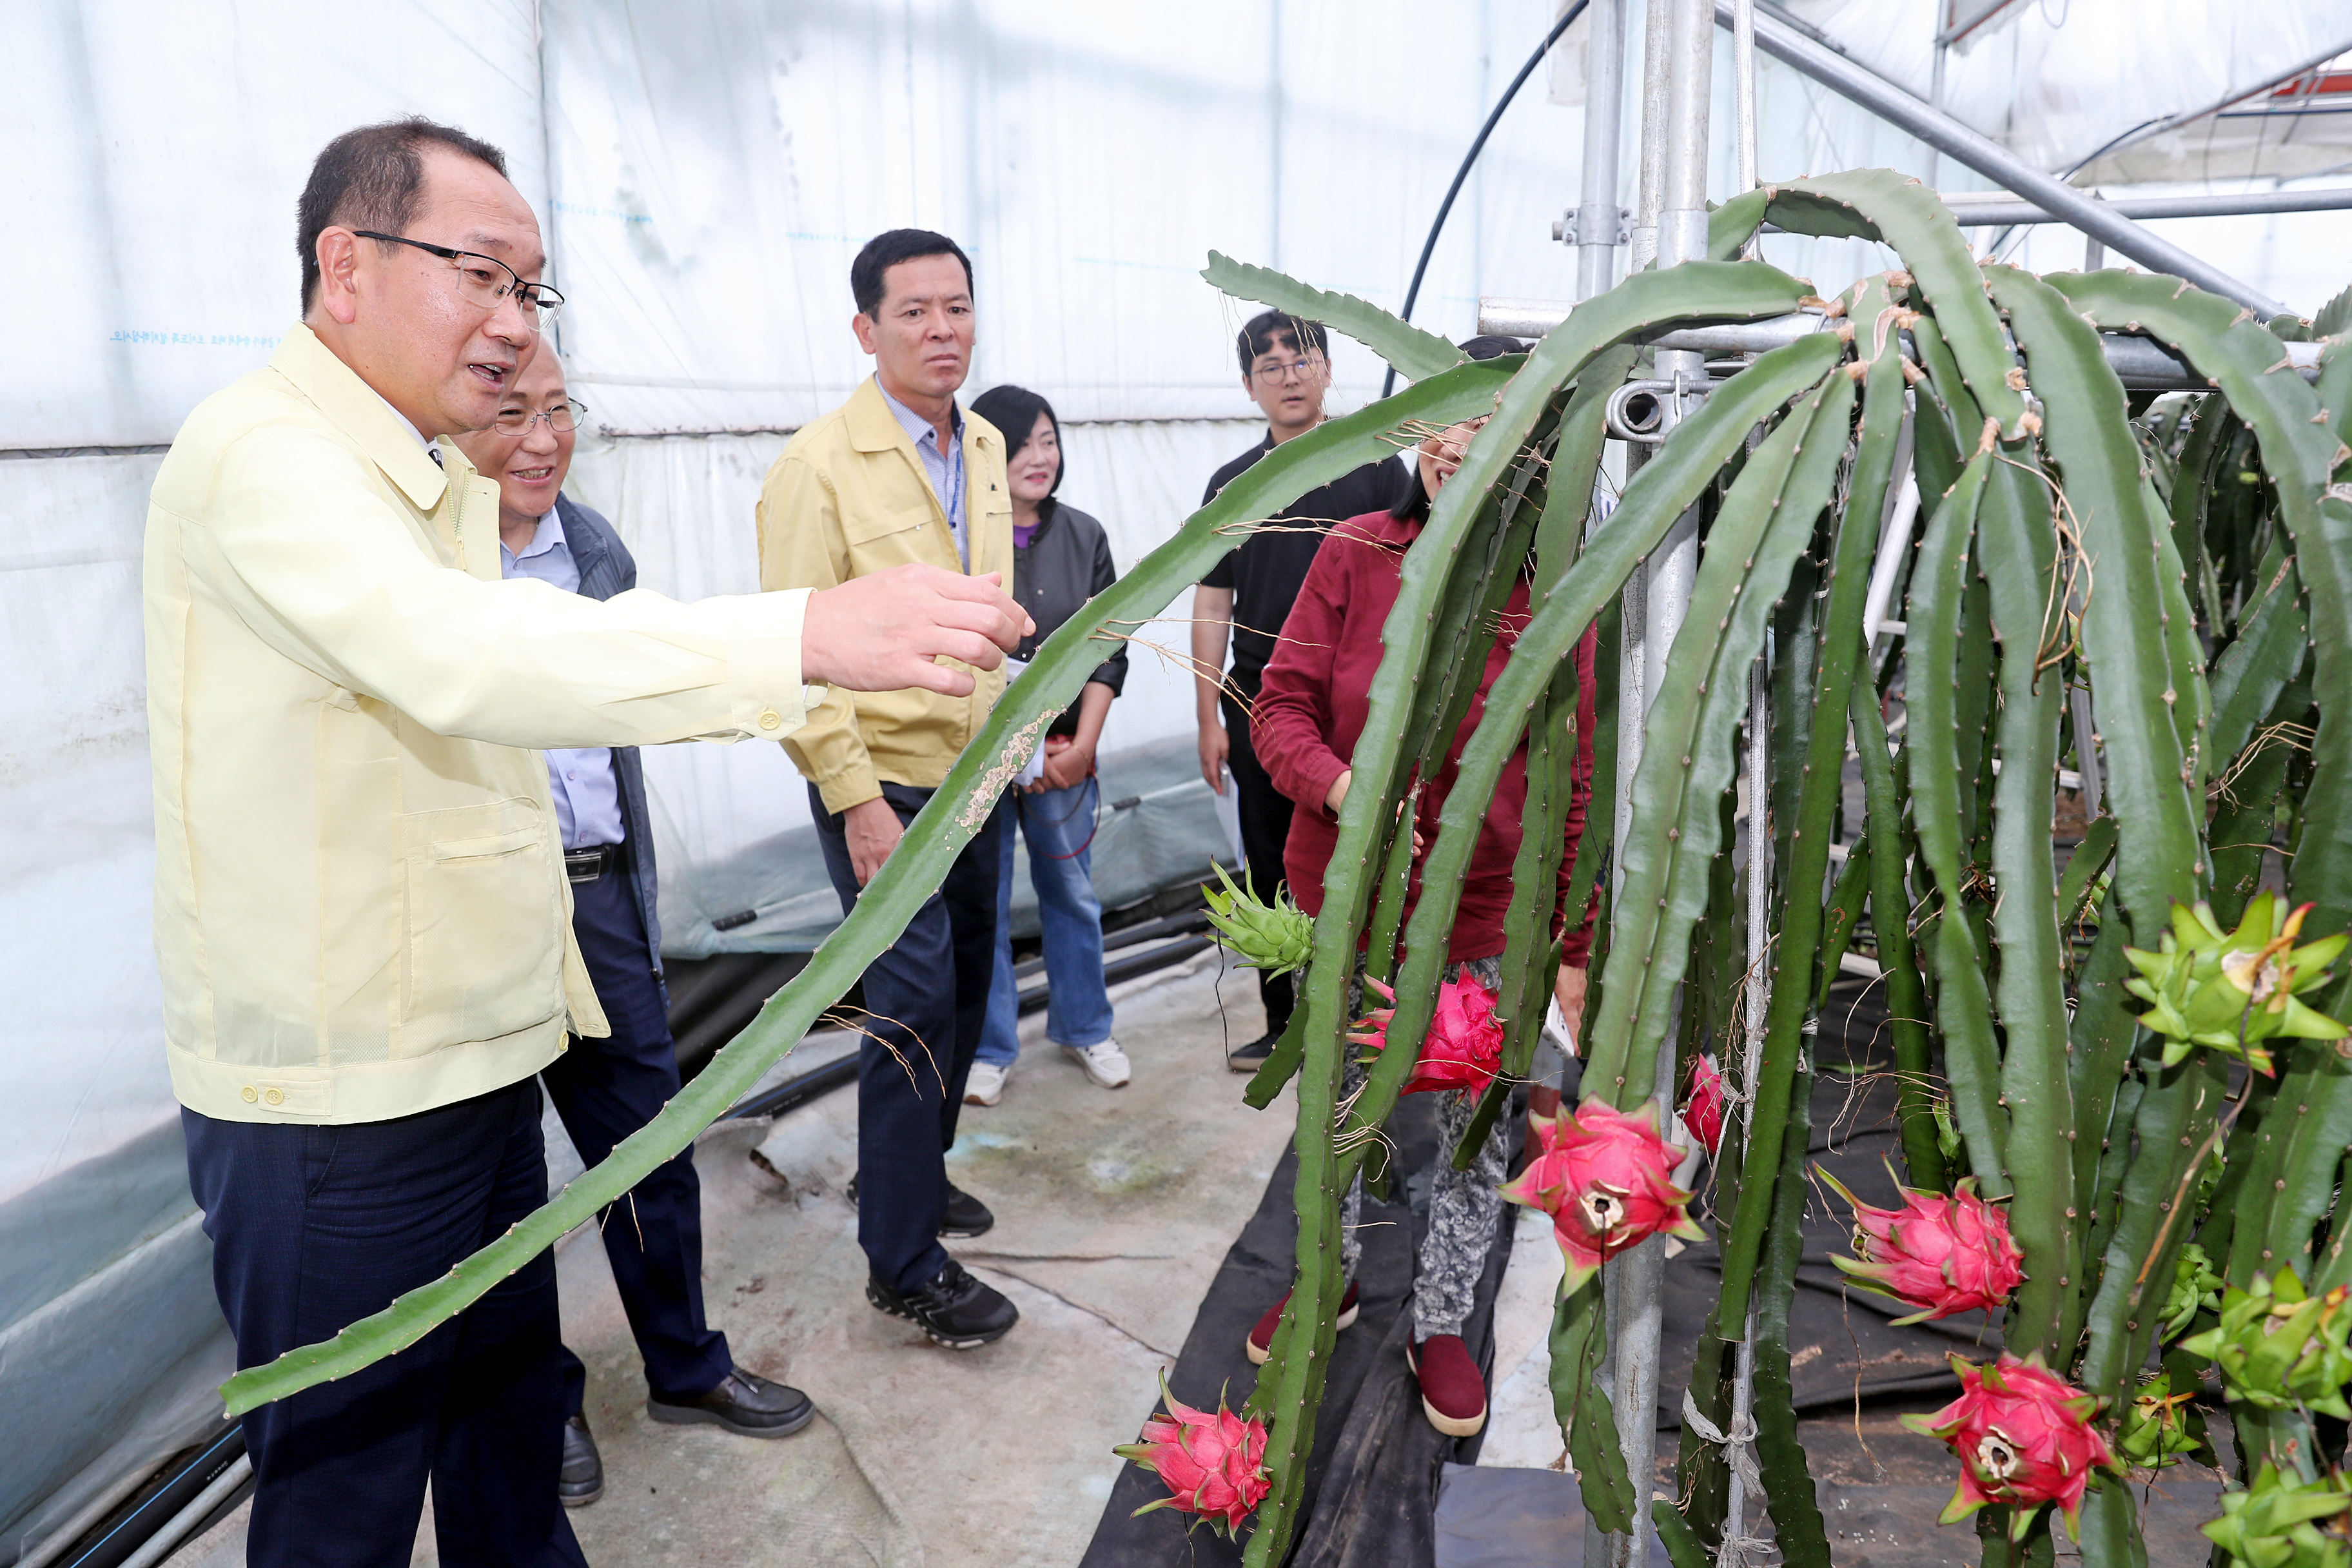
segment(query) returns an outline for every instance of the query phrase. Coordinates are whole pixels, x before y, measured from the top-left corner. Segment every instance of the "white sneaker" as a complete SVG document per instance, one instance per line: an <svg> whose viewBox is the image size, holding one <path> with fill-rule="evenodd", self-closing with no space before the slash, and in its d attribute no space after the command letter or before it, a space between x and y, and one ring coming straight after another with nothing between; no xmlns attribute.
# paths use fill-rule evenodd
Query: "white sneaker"
<svg viewBox="0 0 2352 1568"><path fill-rule="evenodd" d="M1107 1089L1118 1089L1128 1085L1131 1076L1129 1060L1114 1039L1107 1039L1097 1044L1083 1047L1065 1045L1061 1048L1065 1055L1079 1065L1094 1083Z"/></svg>
<svg viewBox="0 0 2352 1568"><path fill-rule="evenodd" d="M969 1070L964 1103L985 1106L995 1106L1001 1100L1009 1074L1009 1068L992 1063L975 1061Z"/></svg>

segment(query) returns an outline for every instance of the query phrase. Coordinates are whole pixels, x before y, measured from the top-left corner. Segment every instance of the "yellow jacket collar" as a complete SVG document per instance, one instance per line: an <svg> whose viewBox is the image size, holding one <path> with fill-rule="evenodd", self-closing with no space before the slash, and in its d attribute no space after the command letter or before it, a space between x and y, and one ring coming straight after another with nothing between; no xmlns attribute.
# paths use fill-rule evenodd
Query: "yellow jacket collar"
<svg viewBox="0 0 2352 1568"><path fill-rule="evenodd" d="M435 463L391 406L352 369L331 353L306 325L297 323L271 356L270 366L291 381L326 416L353 440L421 510L436 509L448 482L445 470ZM877 391L875 402L886 422L890 417Z"/></svg>

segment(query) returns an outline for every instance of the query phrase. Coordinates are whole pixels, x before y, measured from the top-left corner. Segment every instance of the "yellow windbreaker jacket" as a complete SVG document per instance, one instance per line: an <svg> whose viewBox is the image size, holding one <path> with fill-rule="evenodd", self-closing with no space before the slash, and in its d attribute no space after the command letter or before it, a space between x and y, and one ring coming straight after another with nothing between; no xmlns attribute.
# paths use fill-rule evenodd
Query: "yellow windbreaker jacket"
<svg viewBox="0 0 2352 1568"><path fill-rule="evenodd" d="M499 581L498 488L445 443L440 468L394 411L310 332L297 325L268 365L203 402L181 429L153 484L144 552L144 618L157 831L154 921L172 1079L183 1104L218 1119L325 1123L391 1119L480 1094L535 1072L561 1051L565 1035L609 1032L573 941L557 822L539 748L782 736L822 694L800 680L804 595L765 595L681 604L639 590L600 603L531 580Z"/></svg>
<svg viewBox="0 0 2352 1568"><path fill-rule="evenodd" d="M845 403L794 434L765 479L757 515L761 584L765 589L822 588L913 561L963 572L945 510L932 489L913 444L869 376ZM914 689L881 693L831 692L783 744L834 813L880 795L881 781L935 788L987 718L1006 683L1002 670L974 671L975 690L961 700ZM1009 592L1013 576L1012 513L1003 437L984 419L964 411L965 514L973 575L997 571Z"/></svg>

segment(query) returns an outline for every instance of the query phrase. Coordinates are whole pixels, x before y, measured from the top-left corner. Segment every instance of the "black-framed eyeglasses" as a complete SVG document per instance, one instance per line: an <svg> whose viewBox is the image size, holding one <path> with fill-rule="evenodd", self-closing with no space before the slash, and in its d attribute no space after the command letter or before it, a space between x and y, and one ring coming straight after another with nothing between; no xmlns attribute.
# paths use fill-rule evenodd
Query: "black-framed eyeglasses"
<svg viewBox="0 0 2352 1568"><path fill-rule="evenodd" d="M501 435L515 437L528 436L539 420L544 418L551 429L560 434L573 432L588 412L585 405L569 398L555 406L542 411L518 407L502 410L493 422L492 428Z"/></svg>
<svg viewBox="0 0 2352 1568"><path fill-rule="evenodd" d="M1254 367L1251 373L1253 377L1267 384L1278 384L1295 379L1305 381L1321 370L1325 363L1320 356L1306 356L1299 359L1285 362L1272 362Z"/></svg>
<svg viewBox="0 0 2352 1568"><path fill-rule="evenodd" d="M536 331L553 316L563 301L560 292L546 285L524 282L509 266L492 257L375 231L352 231L360 237L411 247L450 262L461 298L485 310L495 310L511 295L521 304L525 321Z"/></svg>

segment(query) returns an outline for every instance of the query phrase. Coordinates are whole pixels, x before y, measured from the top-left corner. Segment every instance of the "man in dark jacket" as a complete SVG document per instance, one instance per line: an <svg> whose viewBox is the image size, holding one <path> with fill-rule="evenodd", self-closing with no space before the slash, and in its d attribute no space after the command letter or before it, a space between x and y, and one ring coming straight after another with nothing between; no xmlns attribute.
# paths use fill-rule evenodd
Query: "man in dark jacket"
<svg viewBox="0 0 2352 1568"><path fill-rule="evenodd" d="M681 1087L660 965L656 868L641 759L634 747L547 752L551 792L565 849L575 937L613 1033L604 1039L575 1038L541 1077L582 1159L591 1165L652 1119ZM645 1363L650 1416L668 1424L710 1423L744 1436L778 1438L805 1427L815 1410L803 1394L735 1367L724 1335L708 1326L702 1293L698 1186L690 1146L656 1169L604 1215L601 1229L616 1285ZM583 408L568 399L560 360L544 347L511 383L495 426L456 439L480 472L499 483L501 574L533 577L601 601L636 586L635 562L604 517L561 495ZM568 1350L562 1352L568 1415L558 1496L569 1508L593 1503L604 1489L601 1459L584 1417L585 1368Z"/></svg>
<svg viewBox="0 0 2352 1568"><path fill-rule="evenodd" d="M1356 516L1385 511L1403 495L1409 476L1400 461L1382 458L1306 494L1249 534L1208 573L1196 591L1192 634L1199 753L1204 780L1221 795L1229 769L1236 795L1245 873L1256 896L1270 900L1283 879L1284 854L1293 815L1292 803L1275 785L1251 747L1249 714L1283 626L1330 526ZM1268 310L1243 327L1236 344L1244 388L1268 418L1268 433L1258 444L1217 469L1207 485L1202 505L1279 444L1307 433L1321 423L1329 374L1326 330L1318 323ZM1263 1036L1230 1048L1227 1062L1236 1071L1254 1072L1263 1064L1288 1021L1294 1001L1291 977L1260 972L1259 986L1267 1028ZM1233 648L1230 673L1224 670L1229 631Z"/></svg>

